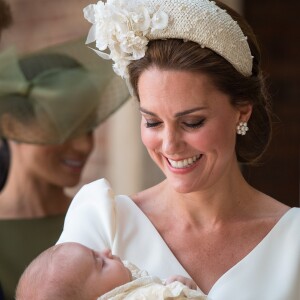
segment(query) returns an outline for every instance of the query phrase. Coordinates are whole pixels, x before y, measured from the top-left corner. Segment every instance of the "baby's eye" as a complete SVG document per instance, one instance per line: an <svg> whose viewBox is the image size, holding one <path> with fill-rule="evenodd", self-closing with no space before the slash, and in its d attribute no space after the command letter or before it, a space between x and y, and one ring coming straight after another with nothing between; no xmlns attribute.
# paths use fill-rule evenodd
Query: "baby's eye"
<svg viewBox="0 0 300 300"><path fill-rule="evenodd" d="M201 119L195 122L183 122L184 125L190 128L198 128L202 126L204 124L205 120L204 118L202 119Z"/></svg>
<svg viewBox="0 0 300 300"><path fill-rule="evenodd" d="M105 260L101 255L100 256L98 252L94 251L92 251L95 263L97 263L95 264L101 268L105 265Z"/></svg>

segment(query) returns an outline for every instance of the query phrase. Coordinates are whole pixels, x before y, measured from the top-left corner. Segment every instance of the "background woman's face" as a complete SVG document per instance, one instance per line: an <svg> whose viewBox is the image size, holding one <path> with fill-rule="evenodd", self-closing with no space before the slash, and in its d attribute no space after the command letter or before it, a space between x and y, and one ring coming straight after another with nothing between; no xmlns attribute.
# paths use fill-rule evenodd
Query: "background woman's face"
<svg viewBox="0 0 300 300"><path fill-rule="evenodd" d="M45 146L28 144L22 143L13 145L15 149L13 155L15 155L17 160L21 168L26 172L28 176L36 177L39 180L43 180L51 184L66 187L72 187L78 183L84 166L94 146L93 132L71 139L60 145L49 145Z"/></svg>

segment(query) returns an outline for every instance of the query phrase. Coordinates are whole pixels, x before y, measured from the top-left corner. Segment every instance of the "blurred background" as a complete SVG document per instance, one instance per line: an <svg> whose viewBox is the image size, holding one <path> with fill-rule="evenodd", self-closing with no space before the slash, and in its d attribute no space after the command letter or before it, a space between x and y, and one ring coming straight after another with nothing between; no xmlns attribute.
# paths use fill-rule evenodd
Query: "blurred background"
<svg viewBox="0 0 300 300"><path fill-rule="evenodd" d="M261 164L256 167L248 167L244 169L245 176L250 183L266 193L291 206L299 206L300 202L300 89L300 17L300 0L226 0L222 1L243 14L254 29L261 44L265 70L276 116L273 141ZM95 148L84 171L83 177L79 185L68 192L73 195L83 184L101 177L106 177L111 183L116 193L131 194L160 181L164 176L151 161L141 143L139 124L140 120L137 104L131 99L125 105L103 124L98 127L95 133ZM24 54L86 36L91 25L83 18L82 9L91 2L87 0L8 0L12 11L14 22L13 26L3 32L0 50L13 45L20 54Z"/></svg>

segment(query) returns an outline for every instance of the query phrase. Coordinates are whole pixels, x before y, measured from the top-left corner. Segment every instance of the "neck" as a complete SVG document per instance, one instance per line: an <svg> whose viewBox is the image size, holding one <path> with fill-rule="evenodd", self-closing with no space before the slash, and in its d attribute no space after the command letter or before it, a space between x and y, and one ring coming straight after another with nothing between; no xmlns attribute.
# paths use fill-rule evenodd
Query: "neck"
<svg viewBox="0 0 300 300"><path fill-rule="evenodd" d="M9 175L6 185L0 195L0 219L23 218L29 218L42 217L61 214L66 212L70 203L70 197L65 194L64 188L44 181L42 179L30 176L20 169L16 170L12 168Z"/></svg>
<svg viewBox="0 0 300 300"><path fill-rule="evenodd" d="M175 214L185 214L184 219L189 220L189 223L196 223L200 226L211 227L217 226L223 222L227 222L243 215L251 213L251 208L254 204L253 201L254 195L258 192L254 189L245 181L237 164L224 173L222 177L215 183L213 185L197 191L186 194L179 194L166 184L164 190L168 195L167 199L178 199L177 203L174 207L174 202L170 201L167 205L172 205ZM175 195L170 197L170 193Z"/></svg>

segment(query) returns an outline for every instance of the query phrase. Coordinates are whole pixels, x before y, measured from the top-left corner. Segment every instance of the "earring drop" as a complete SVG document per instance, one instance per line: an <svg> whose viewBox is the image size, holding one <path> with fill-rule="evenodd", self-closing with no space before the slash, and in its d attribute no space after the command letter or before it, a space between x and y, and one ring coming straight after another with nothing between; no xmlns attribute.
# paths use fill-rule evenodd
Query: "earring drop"
<svg viewBox="0 0 300 300"><path fill-rule="evenodd" d="M245 135L246 133L249 129L247 126L247 122L240 122L236 128L237 130L237 134L241 135Z"/></svg>

